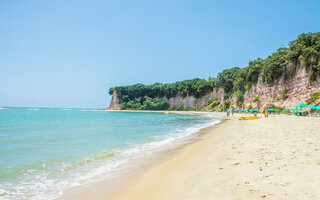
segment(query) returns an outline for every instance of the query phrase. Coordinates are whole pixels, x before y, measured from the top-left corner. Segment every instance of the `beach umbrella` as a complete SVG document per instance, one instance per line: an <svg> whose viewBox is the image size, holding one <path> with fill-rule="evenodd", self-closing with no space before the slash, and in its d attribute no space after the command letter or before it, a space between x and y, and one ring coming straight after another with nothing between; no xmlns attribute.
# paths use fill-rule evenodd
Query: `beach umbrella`
<svg viewBox="0 0 320 200"><path fill-rule="evenodd" d="M320 103L318 106L314 106L313 109L315 109L320 110Z"/></svg>
<svg viewBox="0 0 320 200"><path fill-rule="evenodd" d="M294 108L289 110L293 111L302 111L304 109L298 108Z"/></svg>
<svg viewBox="0 0 320 200"><path fill-rule="evenodd" d="M275 109L272 108L268 109L268 111L281 111L279 109Z"/></svg>
<svg viewBox="0 0 320 200"><path fill-rule="evenodd" d="M294 107L300 107L304 108L305 107L309 107L309 106L303 103L300 103L293 106Z"/></svg>

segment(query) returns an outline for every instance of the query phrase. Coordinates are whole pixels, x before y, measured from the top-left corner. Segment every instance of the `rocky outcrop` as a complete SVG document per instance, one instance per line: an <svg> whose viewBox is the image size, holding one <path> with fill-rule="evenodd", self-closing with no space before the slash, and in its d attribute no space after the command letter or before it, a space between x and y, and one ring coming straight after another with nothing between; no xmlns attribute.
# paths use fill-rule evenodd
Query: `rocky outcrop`
<svg viewBox="0 0 320 200"><path fill-rule="evenodd" d="M120 110L120 103L121 103L118 97L117 91L113 91L112 97L109 107L108 106L107 110Z"/></svg>

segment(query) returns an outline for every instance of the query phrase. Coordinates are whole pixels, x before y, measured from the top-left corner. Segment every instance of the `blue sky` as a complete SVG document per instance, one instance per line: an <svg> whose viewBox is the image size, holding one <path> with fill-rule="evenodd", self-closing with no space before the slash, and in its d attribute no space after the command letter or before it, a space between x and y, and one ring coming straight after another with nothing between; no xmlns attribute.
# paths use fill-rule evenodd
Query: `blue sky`
<svg viewBox="0 0 320 200"><path fill-rule="evenodd" d="M186 79L214 77L224 69L236 66L245 67L249 61L259 57L264 58L278 48L285 46L303 32L318 32L320 28L320 1L303 0L299 1L290 0L272 1L203 1L174 0L162 1L91 1L70 0L42 1L12 1L0 1L0 106L80 107L105 108L111 99L107 92L109 87L137 83L150 84L156 82L168 83Z"/></svg>

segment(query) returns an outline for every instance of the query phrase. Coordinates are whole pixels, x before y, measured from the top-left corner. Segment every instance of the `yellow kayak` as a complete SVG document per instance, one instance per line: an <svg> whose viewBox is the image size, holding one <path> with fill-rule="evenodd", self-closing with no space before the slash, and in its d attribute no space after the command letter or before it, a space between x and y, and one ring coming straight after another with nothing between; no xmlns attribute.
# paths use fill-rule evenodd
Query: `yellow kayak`
<svg viewBox="0 0 320 200"><path fill-rule="evenodd" d="M239 117L238 120L250 120L259 119L259 117L255 116L250 116L248 117Z"/></svg>

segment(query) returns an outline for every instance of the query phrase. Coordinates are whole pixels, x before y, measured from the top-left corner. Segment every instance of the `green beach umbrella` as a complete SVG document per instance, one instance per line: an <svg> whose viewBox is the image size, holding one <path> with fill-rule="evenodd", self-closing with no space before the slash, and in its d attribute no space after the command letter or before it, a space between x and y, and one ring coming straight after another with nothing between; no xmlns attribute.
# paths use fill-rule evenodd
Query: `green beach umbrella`
<svg viewBox="0 0 320 200"><path fill-rule="evenodd" d="M281 110L277 109L276 109L271 108L267 110L271 111L279 111Z"/></svg>
<svg viewBox="0 0 320 200"><path fill-rule="evenodd" d="M304 109L298 108L294 108L289 110L293 111L302 111Z"/></svg>
<svg viewBox="0 0 320 200"><path fill-rule="evenodd" d="M304 107L302 108L306 107L310 107L309 106L303 103L300 103L293 106L294 107Z"/></svg>
<svg viewBox="0 0 320 200"><path fill-rule="evenodd" d="M313 109L315 109L320 110L320 103L318 106L314 106Z"/></svg>

